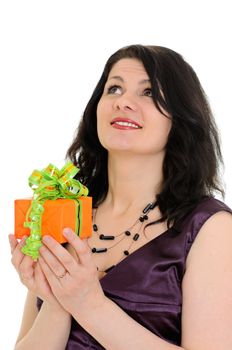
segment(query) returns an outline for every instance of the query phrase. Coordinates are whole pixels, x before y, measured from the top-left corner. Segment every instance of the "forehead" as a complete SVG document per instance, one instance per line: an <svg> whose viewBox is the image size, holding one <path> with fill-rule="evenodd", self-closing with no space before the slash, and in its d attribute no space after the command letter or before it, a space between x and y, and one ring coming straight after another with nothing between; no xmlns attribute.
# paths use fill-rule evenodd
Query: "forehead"
<svg viewBox="0 0 232 350"><path fill-rule="evenodd" d="M131 58L124 58L116 62L112 68L109 73L108 79L113 77L114 76L123 76L127 75L134 76L139 78L148 79L148 75L142 63L142 62L137 59Z"/></svg>

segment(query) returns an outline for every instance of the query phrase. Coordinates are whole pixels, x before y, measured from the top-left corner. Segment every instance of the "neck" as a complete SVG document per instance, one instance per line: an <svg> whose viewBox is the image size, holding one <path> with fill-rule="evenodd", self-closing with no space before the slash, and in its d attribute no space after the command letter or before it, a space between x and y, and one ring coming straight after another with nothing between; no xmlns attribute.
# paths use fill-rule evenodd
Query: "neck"
<svg viewBox="0 0 232 350"><path fill-rule="evenodd" d="M130 156L122 155L109 154L108 161L108 169L109 187L107 195L103 205L111 210L111 211L115 216L129 211L131 212L140 210L149 203L154 201L161 188L163 177L162 171L163 161L163 153L153 155L128 155Z"/></svg>

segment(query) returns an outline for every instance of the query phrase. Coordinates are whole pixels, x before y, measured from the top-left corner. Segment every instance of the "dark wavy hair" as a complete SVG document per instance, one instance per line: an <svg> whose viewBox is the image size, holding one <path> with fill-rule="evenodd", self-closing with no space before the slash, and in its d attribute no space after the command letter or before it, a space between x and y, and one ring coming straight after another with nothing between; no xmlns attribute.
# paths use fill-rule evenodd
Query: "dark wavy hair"
<svg viewBox="0 0 232 350"><path fill-rule="evenodd" d="M131 45L118 50L108 59L101 77L87 105L73 141L67 152L66 156L80 168L77 178L89 188L89 195L93 197L93 203L95 207L105 199L108 189L108 179L107 164L108 154L99 141L97 130L96 109L103 92L109 73L115 63L124 58L133 58L141 61L150 79L154 103L157 109L166 117L162 109L172 116L172 127L170 131L166 147L166 152L163 164L163 183L161 192L157 196L157 203L162 215L162 221L167 219L168 225L181 219L193 209L203 198L211 196L216 192L220 193L224 199L224 190L220 181L219 170L223 163L218 132L207 98L196 74L192 68L179 53L167 48L158 46Z"/></svg>

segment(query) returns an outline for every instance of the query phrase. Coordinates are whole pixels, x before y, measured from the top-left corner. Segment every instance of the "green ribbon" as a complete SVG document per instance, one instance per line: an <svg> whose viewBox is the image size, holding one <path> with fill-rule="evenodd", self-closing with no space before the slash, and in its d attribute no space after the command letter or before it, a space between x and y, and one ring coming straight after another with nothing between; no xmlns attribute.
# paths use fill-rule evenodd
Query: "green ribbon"
<svg viewBox="0 0 232 350"><path fill-rule="evenodd" d="M35 169L29 177L29 185L34 192L31 205L26 215L26 220L23 226L30 228L30 235L27 239L22 251L25 255L31 256L33 260L37 260L39 256L39 249L42 244L42 235L41 231L42 223L42 217L44 210L43 204L47 200L55 200L59 198L72 199L77 201L81 211L81 201L78 200L79 197L88 195L88 188L82 184L77 180L72 178L80 171L70 160L60 170L52 164L50 164L44 169L40 171ZM82 214L80 215L79 219L81 227Z"/></svg>

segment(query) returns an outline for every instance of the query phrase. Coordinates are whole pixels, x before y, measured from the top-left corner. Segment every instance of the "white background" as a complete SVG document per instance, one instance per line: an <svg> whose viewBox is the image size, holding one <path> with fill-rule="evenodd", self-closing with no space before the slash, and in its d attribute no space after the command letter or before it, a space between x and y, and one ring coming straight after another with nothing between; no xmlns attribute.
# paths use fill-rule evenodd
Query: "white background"
<svg viewBox="0 0 232 350"><path fill-rule="evenodd" d="M0 248L0 318L1 325L0 350L12 350L20 322L26 290L21 284L16 273L11 265L7 236L9 232L13 232L13 199L32 196L27 184L27 178L35 168L41 169L51 162L59 166L63 165L66 151L71 142L81 114L100 76L107 57L120 47L136 43L166 46L182 54L195 70L209 98L220 131L225 165L224 181L227 187L225 202L232 207L232 183L230 179L232 168L230 157L231 145L231 99L232 63L231 42L232 25L229 7L230 1L160 1L130 1L124 0L112 1L55 1L47 0L13 1L8 0L0 2L0 148L1 155L0 202L1 243Z"/></svg>

